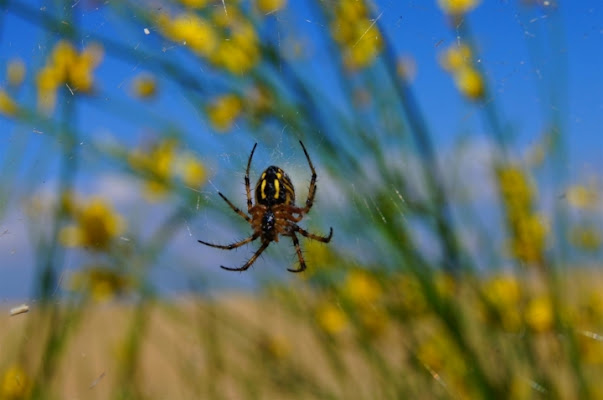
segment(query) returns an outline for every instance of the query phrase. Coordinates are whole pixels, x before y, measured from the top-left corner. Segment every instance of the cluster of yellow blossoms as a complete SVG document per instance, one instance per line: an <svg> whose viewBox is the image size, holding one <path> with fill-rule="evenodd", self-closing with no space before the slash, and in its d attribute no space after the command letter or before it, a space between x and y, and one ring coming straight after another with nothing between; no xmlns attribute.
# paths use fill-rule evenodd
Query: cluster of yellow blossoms
<svg viewBox="0 0 603 400"><path fill-rule="evenodd" d="M12 117L17 113L18 109L17 103L13 99L6 91L0 88L0 115L3 115L7 117Z"/></svg>
<svg viewBox="0 0 603 400"><path fill-rule="evenodd" d="M197 55L207 60L217 68L221 68L231 73L240 75L249 71L258 63L260 56L259 39L252 23L235 7L230 6L226 14L223 9L215 8L208 19L192 11L186 11L173 17L165 13L159 14L157 18L157 25L161 33L167 38L175 42L181 43L187 46Z"/></svg>
<svg viewBox="0 0 603 400"><path fill-rule="evenodd" d="M482 100L484 95L484 82L481 74L477 71L473 65L471 50L468 46L464 44L454 45L443 52L440 58L440 62L443 68L450 72L458 89L463 95L472 100Z"/></svg>
<svg viewBox="0 0 603 400"><path fill-rule="evenodd" d="M132 280L123 270L119 270L106 266L98 265L100 266L90 266L76 272L72 276L70 280L70 288L80 293L84 293L94 301L99 302L107 301L115 297L128 292L132 288L133 284Z"/></svg>
<svg viewBox="0 0 603 400"><path fill-rule="evenodd" d="M256 6L260 12L267 14L280 10L286 6L286 0L256 0Z"/></svg>
<svg viewBox="0 0 603 400"><path fill-rule="evenodd" d="M209 121L214 129L221 132L229 131L232 127L236 120L240 115L243 109L243 102L241 98L234 94L228 94L217 97L212 103L208 105L206 109Z"/></svg>
<svg viewBox="0 0 603 400"><path fill-rule="evenodd" d="M511 234L510 245L511 252L516 259L525 263L538 264L542 262L545 248L548 228L543 217L534 212L534 191L522 170L515 166L508 166L497 170L498 185L505 208L509 229Z"/></svg>
<svg viewBox="0 0 603 400"><path fill-rule="evenodd" d="M69 247L84 247L91 250L98 251L107 251L114 239L124 231L125 227L125 222L123 218L113 210L113 209L102 197L94 197L85 202L76 201L70 193L63 196L63 207L69 216L74 219L74 223L66 226L60 232L59 237L62 244Z"/></svg>
<svg viewBox="0 0 603 400"><path fill-rule="evenodd" d="M256 85L245 90L243 95L232 93L221 95L212 100L207 106L206 110L209 121L213 128L220 132L225 132L231 130L237 119L245 112L246 116L251 123L260 119L273 111L274 99L273 93L266 87L260 85Z"/></svg>
<svg viewBox="0 0 603 400"><path fill-rule="evenodd" d="M30 379L23 368L19 365L15 364L5 370L2 375L2 379L0 382L0 399L12 400L16 400L29 398L31 387L31 383Z"/></svg>
<svg viewBox="0 0 603 400"><path fill-rule="evenodd" d="M318 325L320 326L322 330L329 335L337 335L344 331L348 325L348 319L345 312L340 305L335 304L332 302L326 302L319 307L316 312L316 317Z"/></svg>
<svg viewBox="0 0 603 400"><path fill-rule="evenodd" d="M454 17L459 17L466 13L470 11L478 5L479 0L438 0L438 5L445 13L450 15Z"/></svg>
<svg viewBox="0 0 603 400"><path fill-rule="evenodd" d="M487 308L483 310L483 317L508 332L518 332L525 326L533 332L539 333L551 331L554 325L554 315L552 303L549 296L535 289L527 290L521 282L512 274L494 276L483 284L483 295ZM530 298L526 299L524 294L532 294Z"/></svg>
<svg viewBox="0 0 603 400"><path fill-rule="evenodd" d="M368 10L364 2L359 0L341 0L336 6L334 12L334 18L331 24L331 30L334 40L338 43L341 48L344 64L349 69L355 70L363 68L372 64L375 59L380 53L383 46L383 40L380 32L375 22L370 20Z"/></svg>
<svg viewBox="0 0 603 400"><path fill-rule="evenodd" d="M388 321L388 317L383 302L383 292L380 282L368 271L356 269L349 271L342 285L336 289L342 303L335 303L331 301L326 301L317 307L316 316L318 325L327 335L336 336L345 331L352 321L359 330L359 333L371 338L379 337L384 332Z"/></svg>
<svg viewBox="0 0 603 400"><path fill-rule="evenodd" d="M46 63L38 73L36 80L38 92L38 103L40 108L46 112L50 112L55 108L57 92L61 85L66 85L68 90L73 94L80 93L90 93L93 89L94 80L93 73L94 69L98 66L103 56L103 50L101 46L97 44L91 44L78 53L74 46L68 41L62 40L56 44L48 58Z"/></svg>
<svg viewBox="0 0 603 400"><path fill-rule="evenodd" d="M416 346L416 355L417 359L429 372L433 376L446 383L447 390L451 393L457 394L459 398L479 398L471 386L467 384L471 366L467 362L462 353L452 338L444 329L441 325L436 324L419 337Z"/></svg>
<svg viewBox="0 0 603 400"><path fill-rule="evenodd" d="M255 4L258 10L263 13L271 13L279 10L285 7L287 0L255 0ZM210 0L178 0L184 6L191 9L202 9L209 5L210 5ZM232 5L232 1L228 3L228 9Z"/></svg>
<svg viewBox="0 0 603 400"><path fill-rule="evenodd" d="M206 180L206 172L204 167L200 161L191 153L186 151L180 150L177 140L173 139L166 139L154 144L148 149L143 150L139 149L133 150L129 156L128 161L131 167L146 177L146 194L150 200L158 200L167 194L170 188L179 180L186 186L196 189Z"/></svg>

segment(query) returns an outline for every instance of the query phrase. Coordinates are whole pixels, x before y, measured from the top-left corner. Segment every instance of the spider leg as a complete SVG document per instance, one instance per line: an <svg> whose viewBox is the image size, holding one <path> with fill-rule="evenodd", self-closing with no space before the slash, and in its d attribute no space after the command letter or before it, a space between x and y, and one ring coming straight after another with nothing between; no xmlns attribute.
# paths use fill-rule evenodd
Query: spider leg
<svg viewBox="0 0 603 400"><path fill-rule="evenodd" d="M298 269L292 269L288 268L287 270L291 272L298 273L304 271L306 268L306 264L301 251L298 238L295 234L295 232L291 232L291 235L294 246L299 260L300 266Z"/></svg>
<svg viewBox="0 0 603 400"><path fill-rule="evenodd" d="M316 183L317 175L308 153L305 147L300 140L300 144L303 150L307 160L312 173L308 196L306 202L306 206L299 211L304 214L309 212L313 204L314 199L316 192Z"/></svg>
<svg viewBox="0 0 603 400"><path fill-rule="evenodd" d="M251 222L251 218L247 215L244 213L230 201L220 192L218 192L218 193L222 198L233 210L234 211L242 217L248 222Z"/></svg>
<svg viewBox="0 0 603 400"><path fill-rule="evenodd" d="M276 217L288 220L296 223L301 221L304 215L300 212L298 207L288 205L282 208L277 207L273 207L273 212ZM297 216L293 215L295 214L300 214Z"/></svg>
<svg viewBox="0 0 603 400"><path fill-rule="evenodd" d="M252 207L252 199L250 185L249 171L253 155L257 146L257 143L255 143L252 149L248 162L246 170L245 181L246 192L247 202L248 212L250 212Z"/></svg>
<svg viewBox="0 0 603 400"><path fill-rule="evenodd" d="M244 271L248 269L268 246L270 243L270 241L264 241L261 246L254 254L242 267L238 268L231 268L223 266L219 266L223 269L230 271Z"/></svg>
<svg viewBox="0 0 603 400"><path fill-rule="evenodd" d="M333 234L333 230L331 226L330 231L330 232L328 236L324 236L318 235L311 233L296 225L293 226L293 231L298 232L305 237L309 238L310 239L315 240L326 243L329 243L331 239Z"/></svg>
<svg viewBox="0 0 603 400"><path fill-rule="evenodd" d="M258 238L260 234L258 233L254 233L253 235L249 237L238 242L227 245L223 245L215 244L207 242L200 240L198 240L198 242L206 245L211 247L223 249L230 250L237 248L254 240Z"/></svg>

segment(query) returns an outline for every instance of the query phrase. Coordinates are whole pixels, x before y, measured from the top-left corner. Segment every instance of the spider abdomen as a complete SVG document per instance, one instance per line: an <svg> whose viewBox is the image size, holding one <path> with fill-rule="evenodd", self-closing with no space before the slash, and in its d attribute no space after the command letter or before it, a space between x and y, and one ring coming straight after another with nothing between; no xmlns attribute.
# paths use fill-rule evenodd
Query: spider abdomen
<svg viewBox="0 0 603 400"><path fill-rule="evenodd" d="M278 204L293 205L295 202L295 194L293 185L289 177L281 168L274 166L269 166L262 174L255 188L255 193L256 203L264 205L269 207Z"/></svg>
<svg viewBox="0 0 603 400"><path fill-rule="evenodd" d="M274 214L271 210L267 210L262 216L261 227L262 237L263 239L272 241L274 240L278 241L278 236L275 230L276 218Z"/></svg>

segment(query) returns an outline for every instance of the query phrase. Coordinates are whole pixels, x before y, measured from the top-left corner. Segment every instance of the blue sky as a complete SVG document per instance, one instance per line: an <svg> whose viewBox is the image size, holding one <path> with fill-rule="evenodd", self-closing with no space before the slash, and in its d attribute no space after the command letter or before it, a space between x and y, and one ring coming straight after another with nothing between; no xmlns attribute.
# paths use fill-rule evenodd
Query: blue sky
<svg viewBox="0 0 603 400"><path fill-rule="evenodd" d="M570 109L563 113L572 138L571 152L581 159L596 161L601 157L598 151L602 143L597 132L601 119L603 84L601 75L603 35L601 31L602 9L598 1L563 2L557 12L547 13L546 8L521 6L518 1L485 1L467 16L482 57L482 63L504 113L515 128L520 144L530 143L544 127L543 110L550 109L550 84L559 81L557 66L567 65L567 92L562 95ZM446 146L452 143L459 131L481 129L473 120L461 117L471 112L471 105L460 102L449 75L442 70L436 59L438 52L456 41L454 29L449 29L447 21L434 1L390 1L376 2L375 12L398 54L411 56L417 64L417 76L413 86L426 116L437 115L429 120L436 143ZM40 62L49 41L45 32L9 12L4 16L0 55L2 61L18 56L28 61L30 69ZM113 39L119 39L126 45L143 49L152 53L158 51L163 42L154 34L147 36L135 25L122 23L105 8L80 8L80 26L87 31ZM295 32L308 39L323 38L326 30L313 7L308 7L306 2L296 2L291 8L278 16L281 25L273 30L274 35L286 34L287 25L295 26ZM97 76L100 85L108 91L117 88L127 89L129 80L145 67L107 57ZM161 110L166 121L181 121L184 126L195 126L199 123L182 97L170 90L164 90L165 95L152 105ZM321 53L328 50L319 42L309 47L312 71L321 71ZM182 59L194 73L200 72L185 55ZM319 72L315 79L323 79L328 89L329 77ZM39 2L25 1L40 10ZM550 49L551 44L564 46ZM103 116L97 116L98 120L105 122ZM130 128L126 123L123 130Z"/></svg>
<svg viewBox="0 0 603 400"><path fill-rule="evenodd" d="M539 139L546 128L551 113L559 112L565 132L569 162L564 168L571 180L582 180L600 172L602 165L603 136L600 132L603 122L603 10L600 1L563 1L555 12L548 8L522 6L519 1L485 1L467 16L466 22L472 31L489 84L494 92L518 155ZM97 97L79 106L78 128L94 137L104 137L108 132L123 144L136 145L154 128L161 124L177 126L188 134L187 147L207 159L212 170L237 174L237 184L242 176L241 168L254 140L253 135L217 134L198 117L198 112L176 86L160 78L161 95L151 103L140 105L127 97L130 79L145 69L145 58L138 63L127 62L108 55L97 71L97 84L101 89ZM445 154L463 137L488 138L489 134L474 105L461 99L449 75L439 65L437 59L439 52L457 41L457 34L433 1L404 1L384 0L375 2L374 12L399 56L412 56L418 69L412 87L427 120L437 152ZM269 35L278 40L293 35L300 36L305 44L308 78L317 84L334 102L338 101L338 89L327 61L329 48L323 41L328 30L308 1L290 1L291 7L277 14ZM0 256L7 257L0 266L0 297L22 297L29 291L32 261L27 230L20 221L26 216L17 195L0 221L0 233L6 230L11 234L0 236ZM27 62L29 83L18 99L31 104L35 97L31 74L42 62L53 39L49 34L9 11L0 16L0 73L9 59L20 57ZM151 35L145 35L134 14L126 24L107 7L84 7L80 4L66 2L64 7L73 7L84 30L114 40L149 54L163 54L166 43L151 25ZM57 150L52 138L31 135L31 127L16 126L12 121L0 118L0 163L6 167L10 151L20 140L24 140L24 152L13 162L24 171L34 169L32 186L41 190L52 181L54 164L50 162L42 173L34 172L46 150ZM298 152L294 141L281 144L283 149L259 148L254 162L258 167L275 162L292 162L301 174L306 174L301 156L284 157L283 152ZM168 49L170 56L193 74L203 76L208 73L183 52ZM220 173L213 177L208 192L230 185L231 175ZM94 174L85 173L78 177L78 184L90 191L97 190L100 184L90 179ZM30 5L42 15L50 9L50 3L33 1L14 2ZM105 107L126 108L120 117L109 118ZM85 160L90 170L101 170L105 167L94 158ZM156 121L140 120L150 109ZM190 235L183 234L183 249L190 245ZM240 187L231 193L242 194Z"/></svg>

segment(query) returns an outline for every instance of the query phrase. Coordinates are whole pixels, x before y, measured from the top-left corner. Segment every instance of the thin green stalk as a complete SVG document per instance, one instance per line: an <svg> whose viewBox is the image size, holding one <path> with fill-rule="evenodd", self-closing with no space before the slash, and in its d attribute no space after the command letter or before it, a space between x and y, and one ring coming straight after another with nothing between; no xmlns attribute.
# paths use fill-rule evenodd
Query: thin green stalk
<svg viewBox="0 0 603 400"><path fill-rule="evenodd" d="M463 255L459 245L452 217L451 207L446 193L441 172L437 165L437 158L426 123L419 105L408 83L398 76L395 54L393 47L386 36L380 22L376 20L376 24L382 34L384 44L383 61L390 79L402 105L405 118L409 126L409 131L413 137L421 160L427 185L433 197L436 230L442 243L443 253L442 262L445 270L456 273L469 267L467 259Z"/></svg>

